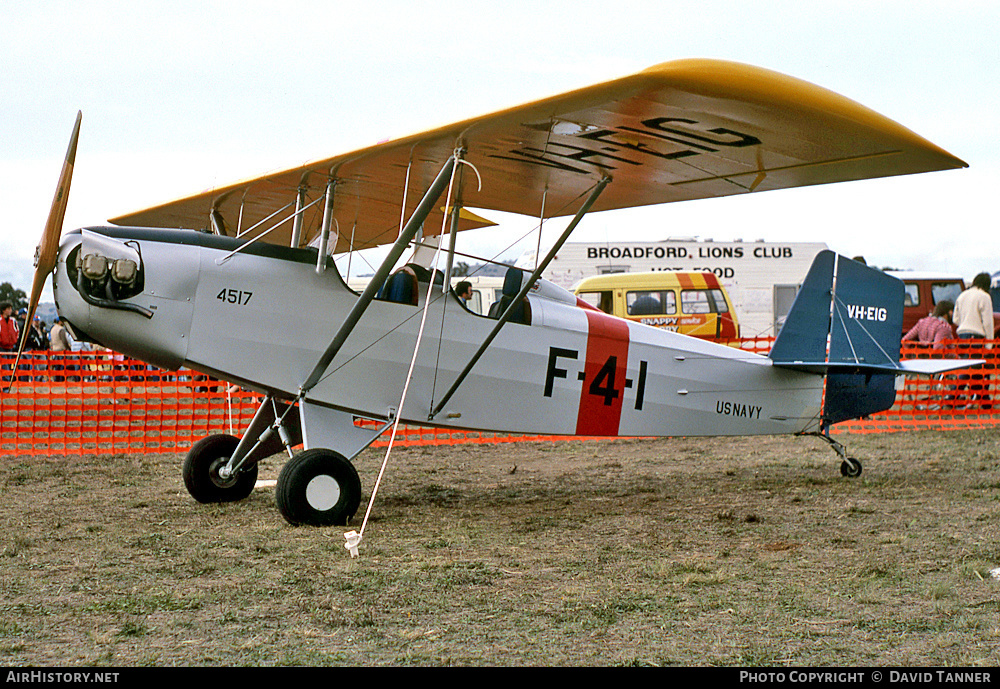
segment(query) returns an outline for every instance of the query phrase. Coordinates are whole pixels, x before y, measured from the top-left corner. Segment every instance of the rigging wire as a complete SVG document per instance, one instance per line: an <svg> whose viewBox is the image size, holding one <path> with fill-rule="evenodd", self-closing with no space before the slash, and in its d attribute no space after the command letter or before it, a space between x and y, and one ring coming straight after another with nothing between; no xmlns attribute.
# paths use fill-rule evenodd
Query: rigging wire
<svg viewBox="0 0 1000 689"><path fill-rule="evenodd" d="M263 232L255 236L224 256L215 260L216 265L222 265L234 256L264 237L297 215L301 214L310 207L318 203L322 197L302 208L286 218L283 219ZM250 228L237 234L237 238L241 238L275 216L292 206L294 201L277 210L265 218L259 221Z"/></svg>
<svg viewBox="0 0 1000 689"><path fill-rule="evenodd" d="M491 259L486 259L487 263L504 265L508 265L496 260L503 254L527 238L537 230L541 232L541 222L534 226L504 248L495 253ZM569 200L559 209L549 217L558 217L563 214L564 210L570 207L594 189L593 185L583 191L575 197ZM470 274L475 275L478 270Z"/></svg>
<svg viewBox="0 0 1000 689"><path fill-rule="evenodd" d="M545 207L548 188L543 191L539 221L538 230L538 238L535 255L535 269L537 269L540 254L540 250L542 239L542 233L545 215Z"/></svg>

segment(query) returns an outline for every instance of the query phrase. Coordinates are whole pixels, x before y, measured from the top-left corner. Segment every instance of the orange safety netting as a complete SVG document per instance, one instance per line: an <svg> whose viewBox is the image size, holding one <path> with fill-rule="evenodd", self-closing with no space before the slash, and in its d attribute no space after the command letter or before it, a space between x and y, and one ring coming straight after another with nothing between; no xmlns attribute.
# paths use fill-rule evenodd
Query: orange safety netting
<svg viewBox="0 0 1000 689"><path fill-rule="evenodd" d="M1000 426L1000 411L994 405L998 388L998 365L1000 361L1000 350L993 348L991 343L980 340L948 340L939 348L904 342L900 358L911 359L923 358L940 359L982 359L987 363L976 369L961 369L934 377L907 377L896 381L903 381L902 388L897 384L896 400L892 408L868 418L844 422L835 427L838 431L856 433L891 432L909 430L946 430Z"/></svg>
<svg viewBox="0 0 1000 689"><path fill-rule="evenodd" d="M206 435L216 433L239 433L248 425L260 403L260 397L188 370L164 371L110 352L27 352L18 366L13 390L3 393L0 414L0 451L7 454L79 454L157 452L186 452L190 445ZM13 358L0 358L5 388L11 374Z"/></svg>
<svg viewBox="0 0 1000 689"><path fill-rule="evenodd" d="M4 391L0 400L0 453L11 455L72 455L130 453L186 453L192 444L208 434L225 433L240 436L263 400L263 396L189 370L165 371L115 353L105 352L26 352L18 366L12 391L6 391L15 357L0 355L0 369ZM526 439L544 441L573 439L559 436L528 436L480 431L453 430L400 425L395 445L406 446L512 442ZM383 447L389 443L387 432L372 447ZM357 420L359 425L376 423Z"/></svg>
<svg viewBox="0 0 1000 689"><path fill-rule="evenodd" d="M28 352L16 370L14 388L0 397L0 452L13 455L32 454L184 453L198 439L213 433L242 434L262 400L262 396L188 370L165 371L111 352ZM953 357L986 359L984 368L966 369L932 378L907 378L898 392L893 408L869 418L837 424L837 431L863 433L926 429L981 428L1000 424L1000 417L993 404L997 389L998 352L982 341L950 341L940 350L904 345L903 358ZM395 443L402 446L568 440L572 437L527 435L401 426ZM774 338L758 338L731 342L730 346L766 354ZM4 388L12 373L13 356L0 356ZM385 446L388 436L384 435L373 446Z"/></svg>

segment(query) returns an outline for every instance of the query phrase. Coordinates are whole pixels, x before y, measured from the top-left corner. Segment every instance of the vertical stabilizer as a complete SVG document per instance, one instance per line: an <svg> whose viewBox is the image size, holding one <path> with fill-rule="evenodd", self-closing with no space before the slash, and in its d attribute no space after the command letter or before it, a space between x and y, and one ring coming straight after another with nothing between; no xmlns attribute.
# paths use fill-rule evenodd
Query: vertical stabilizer
<svg viewBox="0 0 1000 689"><path fill-rule="evenodd" d="M829 357L831 364L857 364L894 368L898 367L903 317L904 287L901 281L880 271L844 257L837 257Z"/></svg>
<svg viewBox="0 0 1000 689"><path fill-rule="evenodd" d="M817 364L826 362L827 340L830 329L830 311L836 254L825 249L817 254L776 339L769 355L774 362L788 364L802 363Z"/></svg>
<svg viewBox="0 0 1000 689"><path fill-rule="evenodd" d="M827 374L823 419L830 424L875 413L890 408L895 400L894 377L902 371L899 360L902 320L903 286L900 281L879 271L826 250L817 255L769 355L775 365Z"/></svg>

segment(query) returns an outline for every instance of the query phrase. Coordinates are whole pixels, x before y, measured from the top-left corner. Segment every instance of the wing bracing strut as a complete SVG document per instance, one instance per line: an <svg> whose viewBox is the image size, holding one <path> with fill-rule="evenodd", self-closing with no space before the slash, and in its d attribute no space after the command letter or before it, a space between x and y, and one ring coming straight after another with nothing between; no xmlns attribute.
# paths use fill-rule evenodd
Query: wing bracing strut
<svg viewBox="0 0 1000 689"><path fill-rule="evenodd" d="M456 155L452 155L446 162L426 192L404 227L396 241L364 291L356 302L315 367L300 387L298 396L301 400L316 385L359 321L396 263L420 228L449 182L456 159Z"/></svg>
<svg viewBox="0 0 1000 689"><path fill-rule="evenodd" d="M496 324L451 386L429 415L427 420L433 420L451 398L493 341L501 329L511 318L517 305L522 301L581 220L594 204L601 193L611 181L611 177L604 177L593 189L585 202L541 262L537 266L528 279L524 280L520 290L501 315Z"/></svg>

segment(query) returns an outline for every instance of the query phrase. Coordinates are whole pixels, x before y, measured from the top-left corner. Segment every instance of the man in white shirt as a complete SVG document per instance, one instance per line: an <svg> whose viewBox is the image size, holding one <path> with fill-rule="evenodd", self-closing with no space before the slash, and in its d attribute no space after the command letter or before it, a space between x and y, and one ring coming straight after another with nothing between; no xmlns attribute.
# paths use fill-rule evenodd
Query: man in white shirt
<svg viewBox="0 0 1000 689"><path fill-rule="evenodd" d="M994 328L992 300L989 293L991 280L989 273L980 273L974 279L971 287L963 292L955 302L953 317L958 337L962 339L993 339Z"/></svg>

